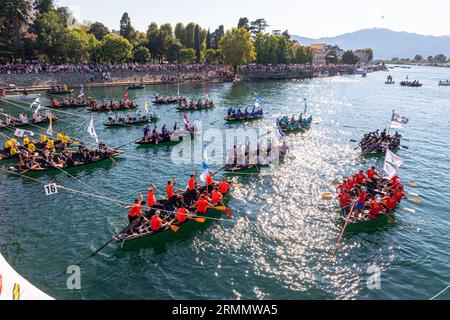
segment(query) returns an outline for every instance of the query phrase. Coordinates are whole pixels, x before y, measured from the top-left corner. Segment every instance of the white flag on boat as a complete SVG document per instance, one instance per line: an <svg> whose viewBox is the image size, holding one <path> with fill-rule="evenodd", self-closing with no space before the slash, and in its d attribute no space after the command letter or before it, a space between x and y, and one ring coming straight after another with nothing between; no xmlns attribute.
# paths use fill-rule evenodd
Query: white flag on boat
<svg viewBox="0 0 450 320"><path fill-rule="evenodd" d="M262 101L261 97L257 96L255 100L255 107L258 108L261 106L262 102Z"/></svg>
<svg viewBox="0 0 450 320"><path fill-rule="evenodd" d="M88 126L87 132L90 134L91 138L95 140L97 144L98 143L99 143L97 134L96 133L94 125L94 119L92 114L90 122Z"/></svg>
<svg viewBox="0 0 450 320"><path fill-rule="evenodd" d="M409 120L408 118L404 117L401 116L395 113L394 113L392 117L391 124L391 128L394 129L398 129L404 127L402 126L408 124Z"/></svg>
<svg viewBox="0 0 450 320"><path fill-rule="evenodd" d="M277 119L276 128L276 132L277 136L280 141L284 139L285 135L285 134L282 130L279 124L279 122Z"/></svg>
<svg viewBox="0 0 450 320"><path fill-rule="evenodd" d="M26 132L25 130L20 129L16 129L14 135L15 136L20 137L20 138L24 136Z"/></svg>
<svg viewBox="0 0 450 320"><path fill-rule="evenodd" d="M33 109L36 105L39 109L40 105L40 96L39 96L31 103L30 108L31 109Z"/></svg>
<svg viewBox="0 0 450 320"><path fill-rule="evenodd" d="M383 171L390 177L394 177L397 173L398 169L403 165L404 161L398 156L391 151L387 149L385 160Z"/></svg>
<svg viewBox="0 0 450 320"><path fill-rule="evenodd" d="M84 95L84 88L82 84L81 85L80 92L78 96L78 98L82 98Z"/></svg>

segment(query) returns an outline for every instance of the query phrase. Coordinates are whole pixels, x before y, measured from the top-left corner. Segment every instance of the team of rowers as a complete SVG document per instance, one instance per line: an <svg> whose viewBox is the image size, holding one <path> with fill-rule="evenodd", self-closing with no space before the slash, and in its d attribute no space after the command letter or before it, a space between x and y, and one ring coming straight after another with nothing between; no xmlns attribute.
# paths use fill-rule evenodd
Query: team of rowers
<svg viewBox="0 0 450 320"><path fill-rule="evenodd" d="M232 108L229 108L228 110L226 119L231 121L234 120L243 120L251 118L260 117L262 117L264 113L262 109L255 110L257 109L254 106L251 112L248 111L248 108L245 108L244 112L241 111L241 108L236 109Z"/></svg>
<svg viewBox="0 0 450 320"><path fill-rule="evenodd" d="M110 112L108 116L108 120L106 123L107 125L116 124L129 124L145 122L153 122L158 120L159 119L156 113L146 113L142 114L140 110L136 112L130 112L125 115L126 114L117 114L115 111L114 113Z"/></svg>
<svg viewBox="0 0 450 320"><path fill-rule="evenodd" d="M182 102L186 102L186 104L188 100L187 97L171 97L173 96L167 97L162 97L156 94L155 99L153 102L156 104L168 104Z"/></svg>
<svg viewBox="0 0 450 320"><path fill-rule="evenodd" d="M94 162L107 159L114 155L111 149L107 148L103 143L99 144L98 148L94 150L88 148L82 145L78 145L78 150L74 151L68 148L68 146L63 144L60 152L57 152L51 140L48 140L45 149L38 152L33 152L29 149L30 145L28 145L28 148L19 154L19 161L17 165L14 169L16 169L20 172L31 170L35 171L56 168L67 168L84 164L88 164Z"/></svg>
<svg viewBox="0 0 450 320"><path fill-rule="evenodd" d="M20 113L19 118L17 118L11 115L7 114L1 114L5 116L5 120L0 119L0 127L4 127L9 126L13 127L17 126L21 126L29 124L38 124L46 122L49 122L50 117L50 113L47 112L44 116L38 113L33 113L32 117L30 118L24 113ZM58 120L56 116L52 116L53 121L54 120Z"/></svg>
<svg viewBox="0 0 450 320"><path fill-rule="evenodd" d="M400 147L401 140L402 136L397 132L392 136L388 134L386 129L381 132L381 133L377 130L364 135L360 143L360 146L364 154L371 154L384 153L388 147L392 150L394 150Z"/></svg>
<svg viewBox="0 0 450 320"><path fill-rule="evenodd" d="M423 84L418 81L419 80L415 80L413 81L402 81L400 82L401 86L402 86L419 87L423 85Z"/></svg>
<svg viewBox="0 0 450 320"><path fill-rule="evenodd" d="M303 113L301 113L296 119L295 115L289 116L284 116L280 119L276 119L281 129L284 130L290 131L291 130L298 130L303 128L307 128L311 125L312 119L312 115L308 118L304 118Z"/></svg>
<svg viewBox="0 0 450 320"><path fill-rule="evenodd" d="M208 209L223 204L223 197L228 193L231 186L229 182L225 179L220 182L214 181L212 173L208 172L204 186L197 183L197 172L188 179L188 185L186 189L175 190L177 183L175 177L168 181L165 189L166 193L166 200L157 202L155 195L158 189L153 183L150 187L145 200L140 192L139 198L135 200L134 205L129 206L130 210L128 214L129 224L129 235L161 231L171 225L181 225L187 221L195 217L201 216L207 213Z"/></svg>
<svg viewBox="0 0 450 320"><path fill-rule="evenodd" d="M187 99L183 99L179 101L179 106L176 108L179 110L199 110L208 109L214 107L214 103L212 100L206 99L204 104L200 98L196 104L193 100L189 101Z"/></svg>
<svg viewBox="0 0 450 320"><path fill-rule="evenodd" d="M173 127L173 131L168 130L167 125L164 124L161 129L161 133L158 133L157 129L158 129L157 125L154 126L153 131L150 126L151 125L146 125L143 130L144 136L143 141L146 142L152 142L153 144L157 144L163 142L172 141L172 136L173 132L180 130L180 127L179 127L177 122L176 121Z"/></svg>
<svg viewBox="0 0 450 320"><path fill-rule="evenodd" d="M93 111L105 111L112 110L112 111L131 109L137 107L137 106L133 101L127 100L120 100L116 103L112 98L108 103L103 100L102 101L100 106L96 101L91 101L89 102L90 110Z"/></svg>
<svg viewBox="0 0 450 320"><path fill-rule="evenodd" d="M227 165L224 171L233 171L237 169L247 169L257 167L263 165L268 165L276 161L280 161L285 158L285 157L290 150L285 141L280 145L273 147L270 139L265 149L258 141L255 151L251 147L249 142L244 145L234 145L233 149L229 150L227 154Z"/></svg>
<svg viewBox="0 0 450 320"><path fill-rule="evenodd" d="M351 218L353 222L360 220L375 219L385 214L389 214L394 212L405 196L404 189L398 176L388 179L380 177L373 166L365 173L361 170L352 177L344 177L343 181L336 190L343 215L346 219L354 206Z"/></svg>
<svg viewBox="0 0 450 320"><path fill-rule="evenodd" d="M93 100L89 98L87 100L80 98L75 99L71 98L66 99L64 98L58 101L53 95L50 99L50 105L52 108L73 107L81 106L85 106L91 103Z"/></svg>

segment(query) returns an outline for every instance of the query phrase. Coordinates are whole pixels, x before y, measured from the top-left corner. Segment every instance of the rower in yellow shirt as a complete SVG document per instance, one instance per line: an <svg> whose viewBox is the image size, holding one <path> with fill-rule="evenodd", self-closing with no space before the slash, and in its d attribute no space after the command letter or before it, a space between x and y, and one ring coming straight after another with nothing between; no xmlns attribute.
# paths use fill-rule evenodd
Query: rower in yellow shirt
<svg viewBox="0 0 450 320"><path fill-rule="evenodd" d="M40 137L40 141L43 143L46 143L48 139L47 138L46 134L44 133L42 133Z"/></svg>
<svg viewBox="0 0 450 320"><path fill-rule="evenodd" d="M12 147L11 147L10 151L10 155L13 156L19 153L16 147L14 146Z"/></svg>
<svg viewBox="0 0 450 320"><path fill-rule="evenodd" d="M17 139L14 137L13 136L10 140L13 147L14 146L15 147L17 143Z"/></svg>
<svg viewBox="0 0 450 320"><path fill-rule="evenodd" d="M5 150L8 150L9 149L13 146L11 140L9 139L5 141L4 146Z"/></svg>
<svg viewBox="0 0 450 320"><path fill-rule="evenodd" d="M62 135L61 139L60 140L64 145L68 143L70 140L70 138L66 135Z"/></svg>
<svg viewBox="0 0 450 320"><path fill-rule="evenodd" d="M48 139L47 143L46 145L48 149L54 149L54 141L52 139Z"/></svg>
<svg viewBox="0 0 450 320"><path fill-rule="evenodd" d="M23 144L22 142L23 146L27 146L30 142L30 139L25 135L23 138Z"/></svg>
<svg viewBox="0 0 450 320"><path fill-rule="evenodd" d="M63 140L63 136L64 136L61 131L57 133L57 134L56 140L58 141L62 141Z"/></svg>
<svg viewBox="0 0 450 320"><path fill-rule="evenodd" d="M36 147L34 143L32 142L31 141L28 145L27 149L31 152L34 153L36 151Z"/></svg>

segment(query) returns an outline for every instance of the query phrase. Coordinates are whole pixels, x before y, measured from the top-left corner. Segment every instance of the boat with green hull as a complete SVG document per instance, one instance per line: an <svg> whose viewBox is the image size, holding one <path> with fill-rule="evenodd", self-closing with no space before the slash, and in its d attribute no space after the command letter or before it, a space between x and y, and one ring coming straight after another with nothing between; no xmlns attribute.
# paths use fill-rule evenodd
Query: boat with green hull
<svg viewBox="0 0 450 320"><path fill-rule="evenodd" d="M159 116L155 116L150 119L146 120L130 121L132 122L128 121L122 123L114 121L115 122L106 122L103 124L105 127L112 128L121 128L131 126L145 125L148 124L156 123L161 120L160 119Z"/></svg>
<svg viewBox="0 0 450 320"><path fill-rule="evenodd" d="M262 115L258 116L255 116L243 118L238 118L228 117L228 116L224 118L225 121L229 123L237 123L248 122L259 121L263 119L265 117Z"/></svg>
<svg viewBox="0 0 450 320"><path fill-rule="evenodd" d="M183 137L179 137L179 139L178 140L174 140L162 141L158 143L153 142L152 140L148 141L146 141L143 139L142 139L135 141L135 145L136 144L140 147L147 147L151 148L160 147L169 147L174 146L180 143L184 140Z"/></svg>
<svg viewBox="0 0 450 320"><path fill-rule="evenodd" d="M349 234L368 233L373 232L379 230L383 228L387 225L391 224L389 217L385 214L379 216L379 217L375 219L360 219L350 220L346 228L346 233ZM345 224L346 220L342 215L339 219L339 223L342 227ZM393 218L395 214L395 211L389 214Z"/></svg>

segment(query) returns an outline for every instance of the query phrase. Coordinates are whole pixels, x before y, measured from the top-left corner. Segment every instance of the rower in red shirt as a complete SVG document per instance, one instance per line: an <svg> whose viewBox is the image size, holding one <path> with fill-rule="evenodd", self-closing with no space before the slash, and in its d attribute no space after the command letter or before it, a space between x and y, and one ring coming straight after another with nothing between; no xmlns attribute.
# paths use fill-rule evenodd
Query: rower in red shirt
<svg viewBox="0 0 450 320"><path fill-rule="evenodd" d="M195 171L195 175L191 175L190 179L188 181L188 191L194 191L196 186L197 171L196 173Z"/></svg>
<svg viewBox="0 0 450 320"><path fill-rule="evenodd" d="M374 177L378 175L379 174L375 171L375 167L371 167L373 168L367 170L366 175L367 173L367 177L369 180L373 180Z"/></svg>
<svg viewBox="0 0 450 320"><path fill-rule="evenodd" d="M218 204L222 201L223 197L223 196L219 191L217 186L212 192L211 197L211 201L212 205L216 206Z"/></svg>
<svg viewBox="0 0 450 320"><path fill-rule="evenodd" d="M344 189L338 196L342 212L343 216L346 217L350 209L349 206L349 204L351 200L351 198L347 191L347 190Z"/></svg>
<svg viewBox="0 0 450 320"><path fill-rule="evenodd" d="M219 190L222 195L226 195L228 193L230 186L230 184L225 180L227 179L223 179L219 184Z"/></svg>
<svg viewBox="0 0 450 320"><path fill-rule="evenodd" d="M166 188L166 194L168 199L171 200L175 195L173 188L176 184L176 180L175 177L172 177L172 181L168 181Z"/></svg>
<svg viewBox="0 0 450 320"><path fill-rule="evenodd" d="M395 210L397 204L394 197L393 198L393 193L390 194L385 196L382 200L385 206L386 206L387 212L391 213L392 212Z"/></svg>
<svg viewBox="0 0 450 320"><path fill-rule="evenodd" d="M157 211L153 217L152 215L151 222L151 230L155 232L160 231L162 227L166 226L163 223L161 218L160 217L160 211Z"/></svg>
<svg viewBox="0 0 450 320"><path fill-rule="evenodd" d="M201 196L199 200L198 200L196 204L197 208L197 209L194 214L194 215L201 214L205 214L207 211L210 206L211 208L211 205L207 200L206 201L204 196Z"/></svg>
<svg viewBox="0 0 450 320"><path fill-rule="evenodd" d="M362 187L360 192L358 196L358 199L356 203L355 209L357 212L361 212L364 210L365 206L365 204L367 196L367 191L365 187Z"/></svg>
<svg viewBox="0 0 450 320"><path fill-rule="evenodd" d="M349 189L347 185L345 180L344 179L343 183L338 186L336 190L337 193L343 193L343 191L349 191Z"/></svg>
<svg viewBox="0 0 450 320"><path fill-rule="evenodd" d="M145 202L142 201L142 195L143 194L139 193L140 198L135 200L134 205L127 207L131 209L130 210L128 214L129 224L130 222L129 229L130 234L133 234L136 226L139 222L139 219L142 215L142 205L145 205Z"/></svg>
<svg viewBox="0 0 450 320"><path fill-rule="evenodd" d="M348 179L347 177L347 187L350 191L351 190L355 187L355 182L353 178L349 177Z"/></svg>
<svg viewBox="0 0 450 320"><path fill-rule="evenodd" d="M361 185L364 183L367 177L364 174L362 170L360 170L359 173L357 173L354 177L354 181L355 179L356 184Z"/></svg>
<svg viewBox="0 0 450 320"><path fill-rule="evenodd" d="M214 183L213 178L210 171L209 173L208 171L208 174L206 178L206 188L209 194L210 193L211 193L213 189L213 185Z"/></svg>
<svg viewBox="0 0 450 320"><path fill-rule="evenodd" d="M405 195L403 191L402 191L400 187L399 187L394 191L394 195L393 197L397 204L400 204Z"/></svg>
<svg viewBox="0 0 450 320"><path fill-rule="evenodd" d="M378 216L382 214L384 210L384 208L382 204L381 203L381 199L378 195L376 198L376 199L371 201L370 204L369 219L373 220L374 219L378 218Z"/></svg>
<svg viewBox="0 0 450 320"><path fill-rule="evenodd" d="M175 218L177 219L177 224L180 225L186 221L188 216L190 213L185 207L183 203L182 206L178 209L177 210L175 214Z"/></svg>
<svg viewBox="0 0 450 320"><path fill-rule="evenodd" d="M151 184L151 188L149 188L149 191L146 197L148 206L150 208L152 208L157 202L155 195L156 190L157 192L157 187L153 184Z"/></svg>

